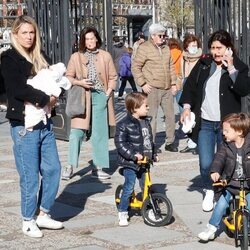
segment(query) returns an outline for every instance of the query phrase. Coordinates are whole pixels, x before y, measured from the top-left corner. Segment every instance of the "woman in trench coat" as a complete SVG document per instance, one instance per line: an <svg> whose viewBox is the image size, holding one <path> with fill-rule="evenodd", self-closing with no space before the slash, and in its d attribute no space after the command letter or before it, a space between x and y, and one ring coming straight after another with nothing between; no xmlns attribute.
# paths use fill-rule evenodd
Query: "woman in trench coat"
<svg viewBox="0 0 250 250"><path fill-rule="evenodd" d="M107 52L101 49L102 41L96 29L92 27L86 27L80 33L79 52L72 54L68 64L66 75L72 84L82 86L85 90L85 112L83 115L75 117L71 119L71 128L69 140L68 165L64 168L61 179L68 180L72 177L74 169L78 167L79 154L83 140L87 137L87 133L91 128L91 137L93 164L92 177L102 179L110 178L109 174L103 170L109 168L109 151L108 146L109 132L109 126L115 126L115 116L113 104L113 92L116 86L117 75L111 55Z"/></svg>

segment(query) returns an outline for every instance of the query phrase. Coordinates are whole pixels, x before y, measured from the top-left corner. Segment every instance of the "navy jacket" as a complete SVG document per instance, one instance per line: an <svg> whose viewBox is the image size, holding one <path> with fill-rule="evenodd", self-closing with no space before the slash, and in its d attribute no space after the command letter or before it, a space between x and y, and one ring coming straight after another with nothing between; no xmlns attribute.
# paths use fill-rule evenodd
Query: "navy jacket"
<svg viewBox="0 0 250 250"><path fill-rule="evenodd" d="M118 155L118 164L123 167L127 167L135 170L139 170L137 163L136 164L137 159L134 154L139 153L143 155L144 146L143 148L143 138L141 126L139 120L135 118L129 113L116 125L116 131L114 141L117 149ZM152 146L153 152L153 157L155 157L155 150L153 140L152 130L150 125L150 121L148 117L145 118L146 126L148 127L150 135L150 141Z"/></svg>
<svg viewBox="0 0 250 250"><path fill-rule="evenodd" d="M14 121L21 125L24 125L24 113L25 109L24 102L29 102L38 107L42 108L50 101L50 97L43 92L39 90L35 89L31 86L27 84L27 80L31 75L33 65L29 62L21 55L14 49L10 49L2 53L1 58L1 71L6 89L7 96L8 102L8 107L6 116L10 121Z"/></svg>
<svg viewBox="0 0 250 250"><path fill-rule="evenodd" d="M205 96L205 89L207 81L211 72L210 71L212 67L213 61L212 57L209 55L203 55L194 67L187 79L183 88L183 91L180 99L179 104L182 105L186 103L191 105L191 110L195 113L196 117L196 124L190 136L193 141L197 143L199 128L200 130L201 112L201 106ZM234 56L233 63L238 72L235 82L231 79L227 70L225 69L222 74L220 81L219 91L219 95L221 119L230 113L236 113L241 112L241 98L249 94L250 92L250 79L248 76L248 66L239 59L238 57Z"/></svg>
<svg viewBox="0 0 250 250"><path fill-rule="evenodd" d="M132 76L131 67L131 53L130 55L127 51L126 53L123 53L119 61L119 75L122 77L130 77Z"/></svg>

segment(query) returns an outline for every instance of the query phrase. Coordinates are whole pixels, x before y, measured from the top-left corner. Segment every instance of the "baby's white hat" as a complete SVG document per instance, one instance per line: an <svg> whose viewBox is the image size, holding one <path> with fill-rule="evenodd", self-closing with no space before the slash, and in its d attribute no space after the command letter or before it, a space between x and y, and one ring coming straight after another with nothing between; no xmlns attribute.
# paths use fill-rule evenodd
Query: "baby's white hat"
<svg viewBox="0 0 250 250"><path fill-rule="evenodd" d="M66 66L61 62L59 62L59 63L51 65L50 68L54 70L59 73L59 76L62 77L66 71Z"/></svg>

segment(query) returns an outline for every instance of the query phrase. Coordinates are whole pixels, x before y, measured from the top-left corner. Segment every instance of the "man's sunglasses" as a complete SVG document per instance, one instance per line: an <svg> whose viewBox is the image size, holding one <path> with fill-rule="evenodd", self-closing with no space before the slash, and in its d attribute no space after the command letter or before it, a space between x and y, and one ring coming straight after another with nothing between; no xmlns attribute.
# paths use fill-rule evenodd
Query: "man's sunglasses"
<svg viewBox="0 0 250 250"><path fill-rule="evenodd" d="M166 35L158 34L156 35L160 38L166 38Z"/></svg>

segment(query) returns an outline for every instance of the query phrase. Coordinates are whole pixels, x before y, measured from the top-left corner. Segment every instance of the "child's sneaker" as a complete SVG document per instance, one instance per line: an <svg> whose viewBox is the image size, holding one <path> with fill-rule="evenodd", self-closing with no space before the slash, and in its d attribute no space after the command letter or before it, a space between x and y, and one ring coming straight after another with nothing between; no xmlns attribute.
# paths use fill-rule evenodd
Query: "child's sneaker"
<svg viewBox="0 0 250 250"><path fill-rule="evenodd" d="M25 221L23 221L23 223L22 230L24 234L30 237L36 238L40 238L43 237L43 234L38 227L35 221L35 220L31 219L33 220Z"/></svg>
<svg viewBox="0 0 250 250"><path fill-rule="evenodd" d="M207 224L207 228L205 229L206 230L198 234L198 238L203 241L207 242L209 240L213 240L215 237L215 233L217 230L218 229L214 226L210 224Z"/></svg>
<svg viewBox="0 0 250 250"><path fill-rule="evenodd" d="M59 221L54 220L49 216L51 215L45 214L43 215L37 216L37 218L36 222L39 227L50 229L59 229L63 228L63 223Z"/></svg>
<svg viewBox="0 0 250 250"><path fill-rule="evenodd" d="M118 213L119 221L119 226L123 227L124 226L128 226L128 212L120 212Z"/></svg>

